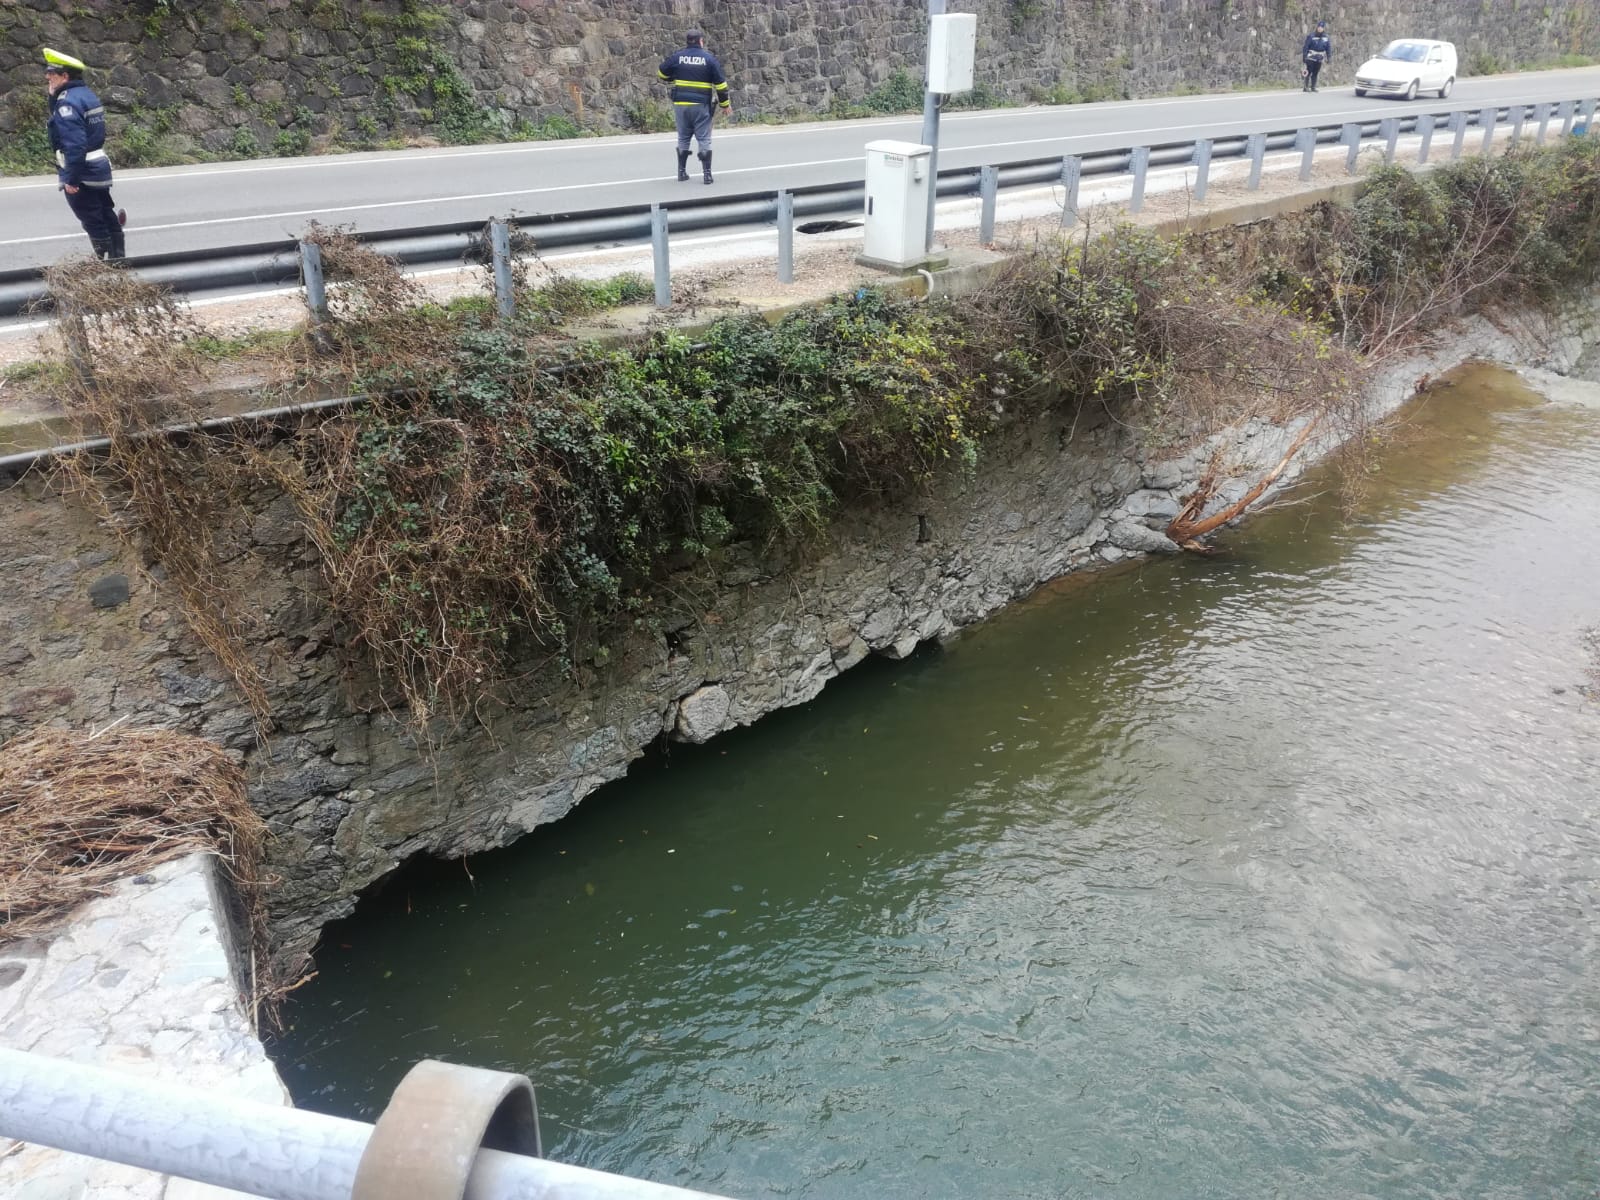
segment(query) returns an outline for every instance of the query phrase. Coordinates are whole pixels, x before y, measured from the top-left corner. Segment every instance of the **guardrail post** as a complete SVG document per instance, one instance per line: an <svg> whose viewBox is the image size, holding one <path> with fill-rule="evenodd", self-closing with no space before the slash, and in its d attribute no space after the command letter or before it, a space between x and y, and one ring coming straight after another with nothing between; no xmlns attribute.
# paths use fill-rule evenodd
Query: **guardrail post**
<svg viewBox="0 0 1600 1200"><path fill-rule="evenodd" d="M794 228L794 197L790 191L780 191L777 196L776 217L778 233L778 278L780 283L791 285L794 281L794 259L793 250Z"/></svg>
<svg viewBox="0 0 1600 1200"><path fill-rule="evenodd" d="M1480 126L1483 131L1483 137L1481 145L1481 153L1488 154L1492 148L1496 126L1498 122L1498 108L1490 107L1482 110L1480 114Z"/></svg>
<svg viewBox="0 0 1600 1200"><path fill-rule="evenodd" d="M1419 119L1418 130L1421 138L1418 159L1418 164L1426 164L1429 158L1431 145L1435 130L1436 118L1434 114L1425 114Z"/></svg>
<svg viewBox="0 0 1600 1200"><path fill-rule="evenodd" d="M1453 136L1452 150L1451 155L1452 161L1461 159L1463 151L1465 137L1468 125L1468 113L1464 110L1456 110L1450 114L1448 127Z"/></svg>
<svg viewBox="0 0 1600 1200"><path fill-rule="evenodd" d="M490 236L494 289L497 313L502 320L509 320L514 317L516 306L511 267L511 246L509 225L503 219L490 221Z"/></svg>
<svg viewBox="0 0 1600 1200"><path fill-rule="evenodd" d="M1534 117L1538 124L1536 136L1536 145L1545 145L1552 110L1552 106L1548 101L1534 105Z"/></svg>
<svg viewBox="0 0 1600 1200"><path fill-rule="evenodd" d="M1143 206L1151 151L1149 147L1135 147L1131 152L1130 165L1133 179L1129 210L1132 214L1140 212Z"/></svg>
<svg viewBox="0 0 1600 1200"><path fill-rule="evenodd" d="M1300 181L1308 181L1312 178L1317 142L1317 130L1307 127L1297 131L1295 144L1302 156L1299 177Z"/></svg>
<svg viewBox="0 0 1600 1200"><path fill-rule="evenodd" d="M1557 108L1556 114L1562 123L1562 136L1570 136L1576 112L1576 102L1568 100L1560 103Z"/></svg>
<svg viewBox="0 0 1600 1200"><path fill-rule="evenodd" d="M87 386L92 386L94 382L91 347L83 317L74 304L69 300L58 298L56 302L59 329L67 350L69 361L80 382Z"/></svg>
<svg viewBox="0 0 1600 1200"><path fill-rule="evenodd" d="M655 299L656 308L666 309L672 305L668 240L668 211L658 203L652 203L651 208L651 228Z"/></svg>
<svg viewBox="0 0 1600 1200"><path fill-rule="evenodd" d="M328 312L322 258L319 244L306 241L299 241L299 254L302 282L305 292L307 305L314 328L322 326L328 319Z"/></svg>
<svg viewBox="0 0 1600 1200"><path fill-rule="evenodd" d="M1079 214L1079 198L1081 181L1082 159L1076 156L1068 156L1063 159L1061 178L1064 194L1062 221L1062 228L1069 228L1076 224Z"/></svg>
<svg viewBox="0 0 1600 1200"><path fill-rule="evenodd" d="M1597 105L1596 100L1591 98L1583 101L1579 108L1579 115L1584 123L1582 132L1585 137L1593 134L1593 123Z"/></svg>
<svg viewBox="0 0 1600 1200"><path fill-rule="evenodd" d="M1511 128L1508 149L1515 149L1521 140L1526 116L1526 106L1520 103L1511 106L1508 110Z"/></svg>
<svg viewBox="0 0 1600 1200"><path fill-rule="evenodd" d="M999 174L997 168L990 166L980 167L979 190L981 205L979 239L979 244L986 247L993 244L996 213Z"/></svg>
<svg viewBox="0 0 1600 1200"><path fill-rule="evenodd" d="M1200 139L1195 143L1193 158L1196 169L1196 177L1193 190L1194 202L1204 202L1208 188L1210 168L1213 144L1211 139Z"/></svg>
<svg viewBox="0 0 1600 1200"><path fill-rule="evenodd" d="M1360 125L1355 123L1345 123L1341 129L1339 143L1348 147L1346 166L1347 172L1352 174L1356 171L1362 137L1362 129Z"/></svg>
<svg viewBox="0 0 1600 1200"><path fill-rule="evenodd" d="M1383 118L1380 123L1380 136L1384 142L1384 159L1386 166L1393 163L1396 151L1399 132L1399 122L1397 118Z"/></svg>
<svg viewBox="0 0 1600 1200"><path fill-rule="evenodd" d="M1266 137L1264 133L1250 134L1247 140L1247 153L1250 160L1250 170L1248 182L1248 190L1259 190L1263 168L1266 145Z"/></svg>

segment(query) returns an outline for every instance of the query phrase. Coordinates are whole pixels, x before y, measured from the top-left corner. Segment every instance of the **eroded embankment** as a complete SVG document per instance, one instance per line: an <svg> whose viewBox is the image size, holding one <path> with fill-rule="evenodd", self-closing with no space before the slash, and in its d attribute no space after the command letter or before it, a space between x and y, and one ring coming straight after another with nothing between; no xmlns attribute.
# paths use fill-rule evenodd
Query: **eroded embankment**
<svg viewBox="0 0 1600 1200"><path fill-rule="evenodd" d="M350 411L237 435L139 438L173 408L132 403L192 369L180 344L126 339L112 316L98 328L97 382L73 400L114 435L110 454L68 468L88 505L63 500L57 480L31 474L6 491L0 514L16 547L0 666L15 682L0 737L44 723L100 725L119 718L202 734L245 760L278 881L269 894L282 962L289 962L368 885L413 853L458 855L505 843L563 814L664 734L697 741L815 695L829 679L874 652L896 656L976 621L1060 573L1174 545L1172 521L1198 483L1207 503L1176 531L1190 533L1280 467L1295 446L1306 453L1347 439L1412 393L1419 378L1475 355L1561 367L1589 335L1588 310L1554 324L1506 320L1504 312L1545 313L1591 280L1596 254L1596 149L1585 140L1553 153L1466 164L1421 180L1386 172L1353 209L1324 208L1268 226L1173 242L1128 233L1021 257L977 299L925 306L869 292L769 324L753 316L718 322L696 346L671 333L626 351L581 350L557 373L524 336L478 315L414 309L399 283L359 273L328 357L297 346L298 365L388 398ZM1399 353L1452 322L1430 354Z"/></svg>

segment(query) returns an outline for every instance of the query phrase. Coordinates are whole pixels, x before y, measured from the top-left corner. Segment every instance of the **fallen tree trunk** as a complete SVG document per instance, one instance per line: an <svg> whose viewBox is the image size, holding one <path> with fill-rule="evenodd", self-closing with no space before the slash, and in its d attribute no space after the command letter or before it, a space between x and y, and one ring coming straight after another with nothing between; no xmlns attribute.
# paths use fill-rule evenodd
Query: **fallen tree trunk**
<svg viewBox="0 0 1600 1200"><path fill-rule="evenodd" d="M1276 466L1235 502L1207 517L1200 516L1216 492L1219 472L1219 463L1214 459L1200 479L1179 514L1170 522L1165 531L1167 537L1183 549L1203 553L1209 550L1199 539L1237 518L1250 508L1283 473L1308 440L1320 422L1320 418L1309 421L1288 448Z"/></svg>

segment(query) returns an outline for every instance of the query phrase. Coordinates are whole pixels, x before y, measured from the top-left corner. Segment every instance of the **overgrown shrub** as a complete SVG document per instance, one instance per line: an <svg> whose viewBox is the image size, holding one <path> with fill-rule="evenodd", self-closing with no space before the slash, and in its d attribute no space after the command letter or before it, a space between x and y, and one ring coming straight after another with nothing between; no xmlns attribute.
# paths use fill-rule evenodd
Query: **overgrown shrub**
<svg viewBox="0 0 1600 1200"><path fill-rule="evenodd" d="M407 326L408 354L389 344L382 366L362 381L379 395L357 418L315 426L278 474L296 496L320 550L334 603L383 676L418 715L469 707L521 654L566 654L571 636L636 610L655 576L708 554L729 537L801 536L824 525L841 496L892 492L924 480L948 460L972 463L985 421L979 403L992 381L954 314L867 292L792 316L774 328L756 316L718 321L699 345L665 332L637 351L588 350L556 371L535 360L519 336L478 323L448 333Z"/></svg>
<svg viewBox="0 0 1600 1200"><path fill-rule="evenodd" d="M856 497L904 494L950 469L971 468L994 424L1051 406L1070 421L1088 405L1141 432L1148 447L1188 446L1232 421L1301 419L1298 446L1320 425L1360 429L1352 384L1363 360L1408 344L1451 312L1513 298L1551 303L1595 279L1600 263L1600 141L1572 139L1549 151L1465 162L1419 176L1380 170L1356 206L1324 207L1265 225L1172 239L1126 229L1036 246L983 294L958 304L918 304L866 289L771 324L751 315L725 318L694 342L667 332L627 351L585 345L552 362L525 336L559 317L649 295L643 278L598 285L555 279L523 291L521 324L494 325L487 303L429 306L391 265L337 232L315 231L325 254L334 320L301 350L301 369L368 393L371 402L337 417L314 417L267 449L142 437L154 417L119 414L116 395L150 395L167 363L137 357L122 392L99 386L100 419L129 425L114 441L111 470L91 476L124 529L144 533L190 604L218 608L202 635L225 645L241 626L223 585L228 570L201 534L224 523L207 509L230 496L220 463L284 489L296 500L347 642L375 666L386 700L408 706L415 719L472 709L533 657L588 653L616 622L648 619L655 588L731 540L805 539ZM100 295L94 278L78 294Z"/></svg>
<svg viewBox="0 0 1600 1200"><path fill-rule="evenodd" d="M36 88L16 89L6 102L12 110L16 132L0 140L0 175L31 175L54 174L55 164L47 135L48 105L43 86Z"/></svg>
<svg viewBox="0 0 1600 1200"><path fill-rule="evenodd" d="M1549 150L1522 151L1495 158L1471 158L1419 176L1397 167L1376 169L1363 195L1352 207L1322 207L1309 219L1290 224L1296 234L1258 266L1259 281L1274 295L1330 322L1346 346L1374 355L1397 350L1445 316L1515 299L1551 302L1596 280L1600 257L1600 139L1572 138Z"/></svg>
<svg viewBox="0 0 1600 1200"><path fill-rule="evenodd" d="M925 87L921 79L902 68L898 68L859 102L851 102L835 95L830 102L829 115L836 118L846 119L920 111L924 103Z"/></svg>

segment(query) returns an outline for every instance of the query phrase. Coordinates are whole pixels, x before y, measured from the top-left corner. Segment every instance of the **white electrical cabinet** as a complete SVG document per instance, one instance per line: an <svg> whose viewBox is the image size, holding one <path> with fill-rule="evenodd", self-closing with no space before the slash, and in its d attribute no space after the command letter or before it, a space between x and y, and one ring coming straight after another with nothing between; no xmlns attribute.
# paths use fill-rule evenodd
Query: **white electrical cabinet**
<svg viewBox="0 0 1600 1200"><path fill-rule="evenodd" d="M878 265L904 268L922 260L926 256L925 237L928 206L930 147L915 143L886 140L867 143L865 173L866 213L862 261Z"/></svg>
<svg viewBox="0 0 1600 1200"><path fill-rule="evenodd" d="M930 16L927 91L940 94L954 94L970 91L974 83L976 32L976 14L962 13Z"/></svg>

